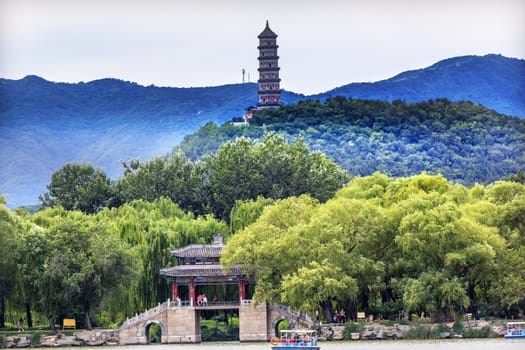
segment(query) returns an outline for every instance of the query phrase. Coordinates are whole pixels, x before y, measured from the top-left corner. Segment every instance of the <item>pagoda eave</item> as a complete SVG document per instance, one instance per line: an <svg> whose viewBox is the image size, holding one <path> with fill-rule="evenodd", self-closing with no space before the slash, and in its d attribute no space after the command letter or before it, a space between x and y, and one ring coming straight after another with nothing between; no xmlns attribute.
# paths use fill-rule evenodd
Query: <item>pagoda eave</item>
<svg viewBox="0 0 525 350"><path fill-rule="evenodd" d="M275 78L271 79L260 79L256 82L261 83L277 83L281 81L281 79L279 78Z"/></svg>
<svg viewBox="0 0 525 350"><path fill-rule="evenodd" d="M262 90L258 91L258 94L261 95L280 95L280 94L282 90L278 89L279 90Z"/></svg>
<svg viewBox="0 0 525 350"><path fill-rule="evenodd" d="M260 111L260 109L269 108L277 108L281 107L281 103L279 102L266 102L264 103L259 103L258 102L257 107Z"/></svg>
<svg viewBox="0 0 525 350"><path fill-rule="evenodd" d="M275 61L279 59L279 56L259 56L258 59L260 61Z"/></svg>
<svg viewBox="0 0 525 350"><path fill-rule="evenodd" d="M278 49L279 45L273 44L275 45L261 45L257 46L257 49L261 50L264 49Z"/></svg>
<svg viewBox="0 0 525 350"><path fill-rule="evenodd" d="M261 72L278 72L280 69L280 67L269 67L267 68L258 68L258 71Z"/></svg>

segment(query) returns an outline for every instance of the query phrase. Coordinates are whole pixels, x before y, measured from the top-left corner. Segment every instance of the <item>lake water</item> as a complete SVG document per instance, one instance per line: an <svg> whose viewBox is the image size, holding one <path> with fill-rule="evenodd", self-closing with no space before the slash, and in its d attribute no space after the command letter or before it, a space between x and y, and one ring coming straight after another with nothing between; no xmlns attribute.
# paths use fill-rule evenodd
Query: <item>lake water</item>
<svg viewBox="0 0 525 350"><path fill-rule="evenodd" d="M525 350L525 338L521 339L499 339L472 339L412 341L413 340L385 341L324 342L320 342L321 350L396 350L414 350L418 349L427 350L519 350ZM237 342L219 343L206 343L196 344L180 344L149 345L106 347L99 347L96 349L113 350L175 350L179 349L200 350L224 350L228 349L239 350L271 350L268 343L242 343ZM69 348L77 350L79 348Z"/></svg>

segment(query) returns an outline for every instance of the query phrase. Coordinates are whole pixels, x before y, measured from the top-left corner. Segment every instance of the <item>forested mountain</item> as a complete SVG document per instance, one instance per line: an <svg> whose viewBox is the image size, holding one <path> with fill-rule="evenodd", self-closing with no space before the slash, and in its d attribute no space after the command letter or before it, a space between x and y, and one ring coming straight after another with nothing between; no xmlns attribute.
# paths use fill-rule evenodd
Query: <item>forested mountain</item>
<svg viewBox="0 0 525 350"><path fill-rule="evenodd" d="M302 137L311 150L318 150L331 157L352 175L369 175L378 171L394 176L410 176L425 171L442 174L449 179L469 185L479 182L492 182L515 173L521 169L525 169L525 120L506 116L470 102L452 102L446 99L429 100L425 102L407 103L397 100L392 102L352 99L337 96L322 103L318 101L303 101L272 110L265 110L252 118L249 126L239 127L224 123L220 128L210 122L195 134L186 136L178 148L191 158L196 159L208 153L214 153L220 144L240 136L259 138L266 132L273 131L292 141Z"/></svg>
<svg viewBox="0 0 525 350"><path fill-rule="evenodd" d="M525 118L525 60L509 58L498 55L487 55L485 56L469 56L457 57L443 60L427 68L404 72L387 80L371 83L352 83L312 97L323 100L328 97L338 96L391 101L398 99L408 102L421 101L443 97L453 101L460 101L465 100L484 105L501 113Z"/></svg>
<svg viewBox="0 0 525 350"><path fill-rule="evenodd" d="M44 193L52 172L68 162L85 162L102 167L113 180L124 172L119 161L137 158L146 159L165 154L185 136L210 121L219 125L236 116L242 115L246 107L255 104L257 97L257 85L253 83L197 88L175 88L144 86L114 79L106 79L76 84L54 83L35 76L30 76L19 80L0 79L0 193L6 195L9 207L37 203L38 194ZM525 61L493 55L479 57L471 56L448 59L425 69L403 73L391 79L375 83L350 84L316 96L306 96L283 91L282 101L286 104L308 99L323 99L338 95L385 100L421 101L442 97L455 101L468 100L485 105L500 112L525 117Z"/></svg>

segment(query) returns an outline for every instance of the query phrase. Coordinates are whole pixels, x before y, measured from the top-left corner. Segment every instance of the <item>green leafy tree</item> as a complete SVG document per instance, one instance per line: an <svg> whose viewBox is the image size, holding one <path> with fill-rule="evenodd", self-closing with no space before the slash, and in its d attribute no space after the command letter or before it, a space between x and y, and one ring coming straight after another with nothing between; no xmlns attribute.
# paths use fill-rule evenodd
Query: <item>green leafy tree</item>
<svg viewBox="0 0 525 350"><path fill-rule="evenodd" d="M0 328L5 328L5 305L6 301L14 290L18 271L18 267L17 263L18 259L18 241L20 233L20 226L15 215L7 209L5 199L0 194L0 282Z"/></svg>
<svg viewBox="0 0 525 350"><path fill-rule="evenodd" d="M518 183L525 184L525 172L521 171L523 170L518 170L518 172L509 176L506 177L505 180Z"/></svg>
<svg viewBox="0 0 525 350"><path fill-rule="evenodd" d="M77 211L66 211L60 208L39 212L34 219L35 223L43 228L43 233L39 230L34 230L25 237L28 242L27 254L39 252L38 265L34 266L35 270L31 275L36 280L31 286L38 310L46 316L53 332L57 332L55 325L60 318L69 315L76 307L84 313L84 322L87 329L92 328L90 315L101 303L106 295L120 291L133 280L135 263L130 253L119 240L117 236L111 234L103 223L95 222L93 217Z"/></svg>
<svg viewBox="0 0 525 350"><path fill-rule="evenodd" d="M256 221L261 214L265 207L275 203L275 199L267 198L260 196L255 200L237 200L234 206L231 211L230 216L230 222L231 232L234 233L246 227Z"/></svg>
<svg viewBox="0 0 525 350"><path fill-rule="evenodd" d="M259 196L276 199L298 196L307 193L321 201L325 201L332 197L337 190L341 188L347 179L346 173L330 159L319 153L309 151L305 143L301 140L289 145L281 137L269 132L260 143L244 138L222 145L218 152L206 160L209 180L209 189L212 196L211 200L212 212L220 218L227 219L236 200L255 199Z"/></svg>
<svg viewBox="0 0 525 350"><path fill-rule="evenodd" d="M52 173L51 183L47 186L48 192L39 197L44 208L52 208L60 206L67 210L79 210L85 213L94 213L107 206L112 196L110 181L102 170L93 168L91 164L68 163L59 170Z"/></svg>
<svg viewBox="0 0 525 350"><path fill-rule="evenodd" d="M192 162L180 153L176 153L166 158L159 157L147 162L141 162L136 160L123 164L126 174L118 180L115 186L115 191L119 203L126 203L138 199L153 201L162 197L170 198L173 202L178 204L180 208L198 215L209 213L208 204L209 200L204 175L205 171L204 164L200 162Z"/></svg>
<svg viewBox="0 0 525 350"><path fill-rule="evenodd" d="M33 223L32 218L26 213L23 222L23 229L20 238L20 253L18 262L20 271L17 290L18 292L18 299L15 303L24 305L28 327L33 327L32 315L32 311L38 296L38 287L42 269L46 258L46 253L48 250L48 242L47 237L43 228Z"/></svg>

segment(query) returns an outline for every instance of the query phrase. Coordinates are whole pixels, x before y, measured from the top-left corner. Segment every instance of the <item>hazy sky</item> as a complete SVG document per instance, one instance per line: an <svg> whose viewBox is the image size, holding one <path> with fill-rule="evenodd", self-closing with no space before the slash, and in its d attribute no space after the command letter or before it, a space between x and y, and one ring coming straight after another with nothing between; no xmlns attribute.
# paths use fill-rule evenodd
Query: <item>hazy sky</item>
<svg viewBox="0 0 525 350"><path fill-rule="evenodd" d="M462 55L496 53L511 57L525 58L525 1L519 0L220 0L0 0L0 77L18 79L30 74L36 74L53 81L77 82L112 77L148 85L185 87L196 86L211 86L241 82L243 67L249 74L252 82L257 80L257 36L264 28L266 19L278 36L282 84L284 89L307 94L324 91L350 82L375 81L387 78L406 70L426 67L444 58Z"/></svg>

